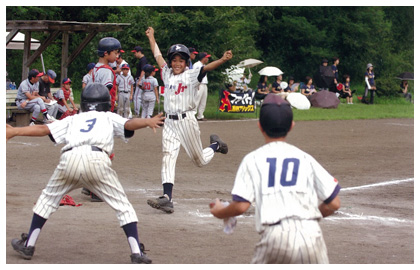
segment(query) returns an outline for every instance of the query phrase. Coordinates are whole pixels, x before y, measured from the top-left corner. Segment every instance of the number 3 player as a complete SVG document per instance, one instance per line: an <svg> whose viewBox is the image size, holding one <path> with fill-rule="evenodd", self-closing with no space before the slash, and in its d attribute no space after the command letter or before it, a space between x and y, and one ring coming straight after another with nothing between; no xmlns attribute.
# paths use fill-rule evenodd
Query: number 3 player
<svg viewBox="0 0 420 270"><path fill-rule="evenodd" d="M287 134L294 125L292 111L289 104L284 104L284 100L279 96L270 93L265 99L260 112L259 126L267 144L246 155L238 170L232 192L232 203L225 208L218 199L210 204L211 212L215 217L223 219L244 213L249 207L251 203L255 201L255 210L256 228L261 237L255 248L252 263L329 263L325 242L318 222L323 217L333 214L340 206L340 200L338 196L340 187L336 179L327 172L312 156L289 144L285 140Z"/></svg>
<svg viewBox="0 0 420 270"><path fill-rule="evenodd" d="M147 127L153 128L153 130L163 123L164 118L160 115L147 119L129 119L123 118L117 114L109 112L111 105L111 99L108 89L100 83L89 83L81 94L81 108L84 112L50 124L20 128L13 128L7 125L6 132L7 140L17 136L49 136L56 144L65 144L61 151L60 161L33 209L34 213L31 225L28 234L22 234L22 239L12 239L12 247L26 259L31 259L34 253L36 242L41 230L49 217L58 209L61 198L70 191L82 187L88 188L115 210L120 224L126 235L131 251L131 263L152 263L141 250L145 248L139 241L137 227L137 215L126 195L116 173L111 167L111 162L108 153L112 152L114 143L114 136L125 140L134 135L134 130Z"/></svg>

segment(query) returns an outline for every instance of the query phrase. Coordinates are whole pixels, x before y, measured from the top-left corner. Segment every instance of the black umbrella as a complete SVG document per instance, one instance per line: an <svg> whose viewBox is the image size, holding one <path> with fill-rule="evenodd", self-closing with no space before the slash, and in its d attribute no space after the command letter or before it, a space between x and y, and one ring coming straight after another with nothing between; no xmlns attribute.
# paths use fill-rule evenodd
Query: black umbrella
<svg viewBox="0 0 420 270"><path fill-rule="evenodd" d="M414 73L408 72L403 72L405 73L401 73L397 78L397 79L404 80L414 80Z"/></svg>

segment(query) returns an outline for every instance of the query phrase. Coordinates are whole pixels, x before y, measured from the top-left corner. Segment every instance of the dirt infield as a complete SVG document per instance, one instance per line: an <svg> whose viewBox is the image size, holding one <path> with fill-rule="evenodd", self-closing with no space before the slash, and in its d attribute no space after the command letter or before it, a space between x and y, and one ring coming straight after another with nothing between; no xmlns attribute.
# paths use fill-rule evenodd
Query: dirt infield
<svg viewBox="0 0 420 270"><path fill-rule="evenodd" d="M313 156L340 182L342 207L338 213L321 222L329 253L330 263L395 263L414 264L414 119L385 119L377 120L298 122L287 140ZM210 216L208 203L215 198L230 199L230 192L237 169L244 155L262 145L264 141L257 128L257 121L211 121L200 123L203 146L208 145L210 133L216 133L229 144L229 154L223 155L217 154L210 164L202 168L195 167L182 149L178 158L174 191L175 213L168 215L145 204L147 199L162 194L160 175L161 161L161 129L155 134L149 129L139 130L127 144L120 140L116 140L113 167L117 172L126 192L138 215L140 240L146 245L148 255L156 264L178 264L249 263L253 254L254 246L259 237L254 228L253 208L245 215L238 218L238 225L232 235L223 234L221 221ZM32 216L32 208L58 162L61 146L54 146L48 138L13 138L7 143L6 180L6 264L95 263L130 263L129 249L123 230L119 228L115 213L104 203L93 203L77 189L69 194L81 207L63 206L48 220L38 240L34 257L31 261L25 261L10 247L10 241L29 229Z"/></svg>

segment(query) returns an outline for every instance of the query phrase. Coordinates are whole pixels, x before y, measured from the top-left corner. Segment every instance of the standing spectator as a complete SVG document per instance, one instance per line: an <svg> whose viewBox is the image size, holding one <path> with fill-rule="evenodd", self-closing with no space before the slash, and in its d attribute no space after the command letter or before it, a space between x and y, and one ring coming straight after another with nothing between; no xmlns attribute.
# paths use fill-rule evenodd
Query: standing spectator
<svg viewBox="0 0 420 270"><path fill-rule="evenodd" d="M324 80L324 79L328 73L332 72L332 70L328 68L328 61L325 57L322 61L321 66L319 66L319 80L317 76L316 79L321 81L321 83L317 81L318 87L319 85L319 90L329 90L329 84L328 86Z"/></svg>
<svg viewBox="0 0 420 270"><path fill-rule="evenodd" d="M129 74L130 68L128 64L124 64L121 66L122 74L118 75L117 78L118 103L118 114L123 117L126 118L130 118L130 102L133 98L133 86L135 83L133 77Z"/></svg>
<svg viewBox="0 0 420 270"><path fill-rule="evenodd" d="M335 77L334 80L334 84L337 85L338 83L338 69L337 67L339 63L339 58L335 57L333 59L333 65L332 63L331 68L333 72Z"/></svg>
<svg viewBox="0 0 420 270"><path fill-rule="evenodd" d="M39 95L44 102L46 106L49 115L50 115L55 118L57 117L58 110L59 106L58 105L55 101L51 93L51 84L55 84L56 73L52 70L50 69L42 76L40 81L39 82Z"/></svg>
<svg viewBox="0 0 420 270"><path fill-rule="evenodd" d="M290 105L277 96L269 94L261 108L259 119L259 128L265 141L265 145L246 155L239 166L232 191L232 202L225 208L218 198L210 204L211 212L216 218L225 219L243 214L250 207L251 203L255 202L255 221L256 229L260 236L260 240L255 247L251 263L312 263L325 264L329 262L326 246L319 223L322 218L332 215L341 205L339 196L340 186L337 180L311 156L286 141L286 136L294 126L293 113Z"/></svg>
<svg viewBox="0 0 420 270"><path fill-rule="evenodd" d="M143 92L142 101L142 109L141 118L152 118L155 103L157 99L160 103L159 98L158 87L159 87L157 79L153 76L157 73L155 72L160 70L149 64L146 64L143 69L145 74L145 76L142 80L140 85Z"/></svg>
<svg viewBox="0 0 420 270"><path fill-rule="evenodd" d="M346 75L343 76L344 82L343 86L342 95L340 95L344 98L346 98L347 104L353 104L353 93L350 87L350 76L346 74Z"/></svg>
<svg viewBox="0 0 420 270"><path fill-rule="evenodd" d="M190 54L190 58L188 62L188 66L190 70L191 69L193 68L193 60L195 60L195 59L198 54L198 53L195 48L191 47L189 49L188 47Z"/></svg>
<svg viewBox="0 0 420 270"><path fill-rule="evenodd" d="M403 97L406 98L407 101L412 102L412 97L411 93L408 92L408 82L407 80L403 80L402 82L401 80L400 88L400 92L401 92Z"/></svg>
<svg viewBox="0 0 420 270"><path fill-rule="evenodd" d="M197 120L200 121L207 121L207 120L204 116L204 111L205 111L208 93L208 86L207 88L208 82L207 75L205 75L200 84L199 89L195 97L197 106L196 108L197 112ZM193 69L200 69L206 65L209 61L209 59L211 55L205 52L202 52L198 54L198 61L193 65Z"/></svg>
<svg viewBox="0 0 420 270"><path fill-rule="evenodd" d="M39 89L39 80L43 73L40 73L38 70L34 69L28 73L28 78L20 83L15 101L18 109L25 110L32 112L32 116L29 124L30 126L35 125L36 120L40 113L42 113L44 117L44 120L47 124L52 122L56 119L49 115L44 102L40 97L38 93Z"/></svg>
<svg viewBox="0 0 420 270"><path fill-rule="evenodd" d="M267 83L268 77L264 75L261 75L259 80L258 82L257 89L255 94L255 98L258 100L263 100L270 91L271 85L267 85Z"/></svg>
<svg viewBox="0 0 420 270"><path fill-rule="evenodd" d="M362 102L368 104L372 104L373 104L374 100L375 93L376 89L375 81L374 80L375 76L373 70L373 66L370 62L369 64L368 62L365 74L365 80L366 86L364 95L362 99ZM369 103L368 103L367 98L367 97L370 91L370 99Z"/></svg>
<svg viewBox="0 0 420 270"><path fill-rule="evenodd" d="M311 95L317 92L313 84L312 85L313 79L309 76L308 75L305 79L305 83L301 88L301 93L307 97L309 99Z"/></svg>
<svg viewBox="0 0 420 270"><path fill-rule="evenodd" d="M62 87L55 93L54 97L57 101L59 106L59 111L58 116L60 120L63 119L68 116L73 115L78 113L78 109L75 104L72 97L71 96L71 82L70 78L64 78L62 82ZM68 105L67 101L70 101L72 108Z"/></svg>
<svg viewBox="0 0 420 270"><path fill-rule="evenodd" d="M144 73L143 69L146 64L148 64L148 61L146 57L143 53L143 48L140 46L135 46L135 48L130 52L133 52L138 61L136 65L136 73L134 77L136 88L135 86L135 91L133 99L134 105L134 111L136 116L139 117L140 115L141 102L142 92L141 88L139 87L141 79L144 75Z"/></svg>
<svg viewBox="0 0 420 270"><path fill-rule="evenodd" d="M89 63L86 68L87 70L87 74L85 74L82 80L82 88L83 90L86 86L88 84L92 82L92 73L95 66L95 63Z"/></svg>

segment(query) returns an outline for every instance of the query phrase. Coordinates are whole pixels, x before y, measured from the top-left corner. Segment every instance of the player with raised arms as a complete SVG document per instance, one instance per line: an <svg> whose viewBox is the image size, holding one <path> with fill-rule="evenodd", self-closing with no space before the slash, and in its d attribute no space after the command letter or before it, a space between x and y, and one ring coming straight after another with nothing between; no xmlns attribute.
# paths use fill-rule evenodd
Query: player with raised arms
<svg viewBox="0 0 420 270"><path fill-rule="evenodd" d="M155 199L148 200L147 203L154 208L161 210L167 213L173 213L174 209L172 199L172 191L175 179L175 167L181 144L195 165L200 167L209 163L214 156L214 152L220 152L227 155L228 149L227 144L214 134L210 136L210 146L203 149L200 134L199 126L195 116L196 105L195 100L201 80L203 79L207 72L215 69L232 58L232 51L226 51L222 57L199 69L188 69L187 65L190 55L189 49L185 45L179 44L172 45L169 49L167 55L168 63L165 61L155 40L153 27L149 27L146 32L151 48L153 54L161 70L161 75L165 86L164 97L164 109L166 116L162 138L162 148L163 152L162 169L161 173L163 188L163 195Z"/></svg>

